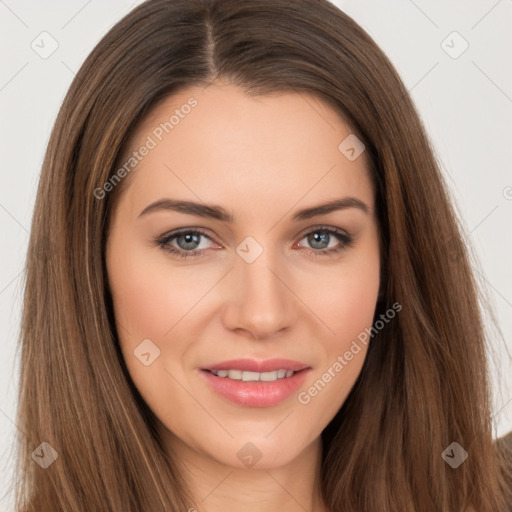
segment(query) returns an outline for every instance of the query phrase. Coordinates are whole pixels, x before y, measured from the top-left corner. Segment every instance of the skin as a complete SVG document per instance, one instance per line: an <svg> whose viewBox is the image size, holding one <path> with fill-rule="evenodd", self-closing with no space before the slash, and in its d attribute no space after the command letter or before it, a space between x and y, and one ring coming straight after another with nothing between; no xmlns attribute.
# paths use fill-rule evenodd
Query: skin
<svg viewBox="0 0 512 512"><path fill-rule="evenodd" d="M251 97L234 85L219 82L207 87L191 87L157 105L132 136L132 149L141 147L155 128L192 97L199 103L134 168L112 213L107 250L107 265L122 353L133 382L158 419L159 432L169 453L174 453L187 470L187 480L197 498L190 508L208 512L239 510L326 511L314 482L321 459L321 432L340 409L360 373L366 354L366 346L308 403L300 404L296 393L274 407L249 408L229 402L206 385L199 368L221 361L245 357L260 359L281 357L304 362L312 368L299 392L309 389L347 351L358 335L372 324L380 282L378 224L374 207L374 194L365 154L350 162L337 147L351 132L339 115L313 95L288 93ZM165 197L221 205L236 217L233 224L165 209L138 217L147 205ZM297 210L347 196L356 198L368 205L368 214L357 208L347 208L300 221L290 219ZM203 250L203 256L180 259L154 243L157 238L179 228L198 228L208 233L193 243L179 236L168 243L181 251ZM322 226L341 229L353 236L354 242L334 255L316 256L324 250L344 243L332 233L322 244L307 236ZM255 239L264 252L250 265L235 250L248 235ZM147 367L133 353L143 339L151 339L161 354ZM236 455L250 441L262 456L256 465L248 468Z"/></svg>

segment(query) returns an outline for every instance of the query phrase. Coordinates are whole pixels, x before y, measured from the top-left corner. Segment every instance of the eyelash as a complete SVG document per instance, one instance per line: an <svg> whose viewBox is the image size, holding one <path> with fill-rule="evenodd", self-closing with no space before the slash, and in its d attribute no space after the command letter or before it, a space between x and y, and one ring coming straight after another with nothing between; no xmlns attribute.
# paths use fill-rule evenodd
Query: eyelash
<svg viewBox="0 0 512 512"><path fill-rule="evenodd" d="M177 257L184 259L191 257L194 258L204 256L207 250L199 250L185 251L174 247L170 245L171 240L187 234L201 235L211 240L211 239L203 230L186 228L187 229L178 230L162 236L155 240L155 245ZM309 252L313 253L315 257L327 257L335 255L345 250L353 244L354 240L352 236L343 231L325 226L320 226L305 233L300 240L314 233L327 233L336 236L341 240L341 244L337 247L326 249L309 249Z"/></svg>

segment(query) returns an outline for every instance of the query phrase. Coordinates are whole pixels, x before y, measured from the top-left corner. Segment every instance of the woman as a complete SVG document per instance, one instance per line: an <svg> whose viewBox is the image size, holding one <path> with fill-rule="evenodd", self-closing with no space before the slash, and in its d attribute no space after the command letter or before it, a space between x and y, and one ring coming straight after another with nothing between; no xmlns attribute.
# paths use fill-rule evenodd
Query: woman
<svg viewBox="0 0 512 512"><path fill-rule="evenodd" d="M387 58L358 24L328 2L307 0L277 3L267 0L148 0L115 25L90 54L72 84L56 121L43 166L29 246L22 332L22 364L18 423L25 434L20 441L18 510L133 511L181 510L444 511L498 511L511 504L511 457L504 443L493 445L484 332L478 306L477 290L455 215L427 137L405 87Z"/></svg>

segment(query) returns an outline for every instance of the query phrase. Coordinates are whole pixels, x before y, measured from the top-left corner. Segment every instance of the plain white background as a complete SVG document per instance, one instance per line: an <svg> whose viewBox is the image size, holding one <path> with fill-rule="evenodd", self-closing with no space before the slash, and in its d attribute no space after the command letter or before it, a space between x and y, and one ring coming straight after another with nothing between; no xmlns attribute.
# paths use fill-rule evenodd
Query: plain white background
<svg viewBox="0 0 512 512"><path fill-rule="evenodd" d="M512 429L512 378L510 353L512 349L512 203L511 140L512 112L512 0L487 1L479 0L434 2L423 0L351 0L334 2L352 17L368 32L391 59L412 95L431 139L468 235L468 240L480 261L477 273L487 288L503 334L492 339L497 362L491 366L494 381L494 411L495 437ZM0 366L0 510L8 510L13 459L12 445L15 429L16 394L18 389L18 365L16 350L20 319L24 263L39 172L51 129L60 105L74 75L88 54L109 28L140 1L58 0L34 2L26 0L0 0L0 109L1 113L0 264L0 329L2 346ZM59 46L45 59L31 47L46 37L45 49L51 49L52 38Z"/></svg>

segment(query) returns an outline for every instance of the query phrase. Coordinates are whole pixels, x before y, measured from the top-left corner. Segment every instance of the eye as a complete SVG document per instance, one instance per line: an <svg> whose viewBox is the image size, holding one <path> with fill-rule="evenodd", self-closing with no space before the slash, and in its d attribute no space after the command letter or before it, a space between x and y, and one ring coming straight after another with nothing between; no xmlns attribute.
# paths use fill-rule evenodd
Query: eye
<svg viewBox="0 0 512 512"><path fill-rule="evenodd" d="M346 232L335 228L321 226L311 231L307 232L301 240L306 240L314 250L308 250L316 256L327 256L336 254L348 248L353 242L353 237ZM337 239L339 244L330 244Z"/></svg>
<svg viewBox="0 0 512 512"><path fill-rule="evenodd" d="M156 240L157 245L166 251L181 258L204 256L204 251L197 249L206 249L199 247L202 238L210 239L204 232L197 230L183 229L183 230L170 233ZM171 244L172 241L176 241L177 247Z"/></svg>
<svg viewBox="0 0 512 512"><path fill-rule="evenodd" d="M212 239L201 230L187 228L166 234L155 240L155 244L167 252L173 255L184 259L190 257L194 258L198 257L205 256L207 247L201 247L201 242L203 239L210 240ZM303 248L316 256L328 256L336 254L348 248L353 242L353 237L346 232L336 228L327 227L321 226L304 234L296 246L302 248L301 242L305 240L312 248ZM337 238L338 243L333 246L331 242L336 241Z"/></svg>

